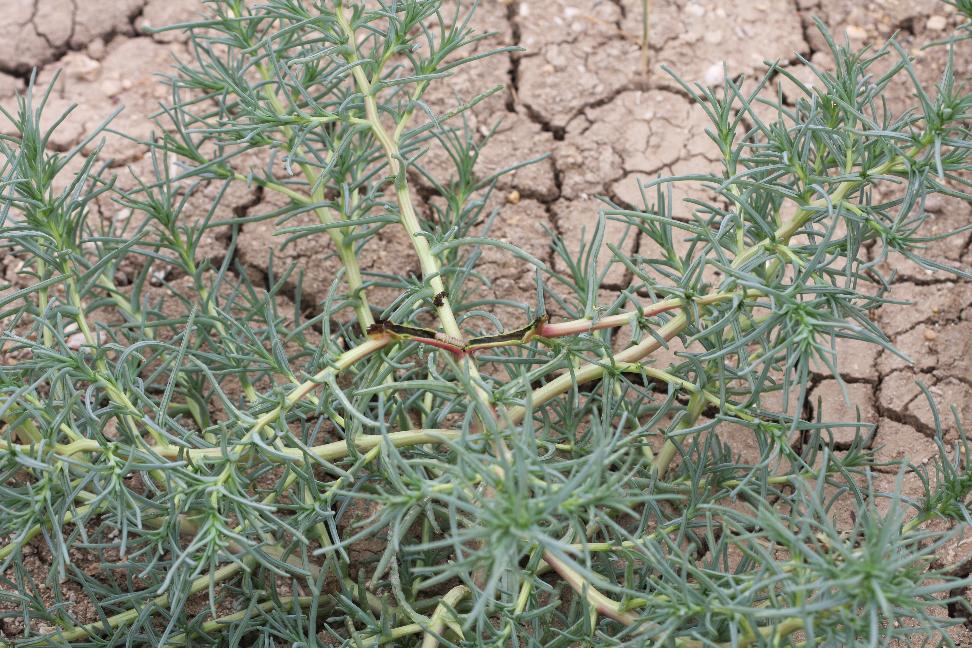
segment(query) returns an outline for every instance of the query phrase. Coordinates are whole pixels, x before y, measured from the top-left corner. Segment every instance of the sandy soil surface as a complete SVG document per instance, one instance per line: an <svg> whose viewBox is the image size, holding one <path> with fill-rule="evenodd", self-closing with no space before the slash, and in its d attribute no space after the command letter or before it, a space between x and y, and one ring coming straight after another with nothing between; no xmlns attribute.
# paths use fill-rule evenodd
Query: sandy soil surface
<svg viewBox="0 0 972 648"><path fill-rule="evenodd" d="M519 44L527 51L494 59L462 72L438 92L470 95L488 84L505 84L505 91L476 108L472 124L483 131L501 118L500 130L483 156L484 171L548 152L550 157L501 181L506 204L494 235L517 237L517 243L553 261L543 231L544 224L574 245L595 214L596 196L605 195L622 204L639 205L637 179L715 169L703 115L659 66L668 65L689 81L719 82L724 60L733 73L759 74L768 58L796 65L795 52L826 66L825 46L810 20L813 15L857 43L877 43L897 31L905 47L913 48L938 36L957 18L937 0L655 0L652 14L648 73L643 71L640 52L641 2L637 0L483 0L477 19L482 28L496 32L492 44ZM201 10L197 0L0 0L0 102L7 106L35 67L42 86L60 69L51 114L75 102L80 105L50 146L67 150L118 106L125 106L114 127L146 138L153 128L147 117L166 93L155 77L186 51L179 34L144 35L142 28L187 20ZM822 402L827 418L853 418L858 407L863 418L878 425L872 443L881 457L925 460L933 454L931 412L914 381L921 378L944 407L954 403L967 421L972 421L972 285L901 262L894 298L922 300L926 307L886 306L877 315L896 346L916 361L911 365L872 346L847 344L843 370L853 403L845 405L836 382L822 373L813 383L813 407ZM312 238L281 251L266 222L244 225L236 254L259 277L273 248L280 264L319 257L326 243ZM938 198L927 205L935 232L951 231L972 222L972 204ZM532 301L532 283L499 261L486 265L498 295ZM407 244L390 229L364 253L365 269L387 266ZM323 298L335 268L307 262L301 302L314 304ZM968 267L972 260L972 236L967 234L932 245L929 255ZM232 209L239 216L273 210L275 197L242 187L234 196ZM103 152L116 166L145 164L145 149L113 137ZM954 544L939 559L967 574L972 567L972 537ZM918 58L925 80L933 81L945 62L942 53L933 51ZM216 234L206 243L205 252L216 260L226 254L226 238ZM623 288L628 278L620 271L609 277L610 288ZM13 260L0 259L0 272L14 280ZM626 245L647 254L648 244L633 238ZM964 59L962 76L969 77L972 58Z"/></svg>

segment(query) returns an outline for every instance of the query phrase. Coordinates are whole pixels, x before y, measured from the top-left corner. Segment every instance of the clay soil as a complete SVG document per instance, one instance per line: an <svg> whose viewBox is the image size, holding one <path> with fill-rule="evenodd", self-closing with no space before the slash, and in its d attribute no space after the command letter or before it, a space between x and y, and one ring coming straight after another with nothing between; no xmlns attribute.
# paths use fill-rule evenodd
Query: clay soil
<svg viewBox="0 0 972 648"><path fill-rule="evenodd" d="M543 231L548 226L574 247L596 212L598 195L623 205L640 206L637 180L668 174L684 174L717 169L703 114L659 66L668 65L688 81L719 82L724 60L733 74L759 75L773 59L797 68L796 52L826 67L826 46L810 21L816 15L836 33L846 33L853 43L879 43L896 32L908 50L943 35L959 19L939 0L653 0L648 71L641 66L641 0L483 0L476 19L480 28L496 33L490 43L521 45L526 51L494 58L451 79L440 92L443 103L455 95L471 96L488 85L503 84L506 89L474 110L472 126L482 133L501 120L499 131L483 155L484 172L549 152L548 158L503 179L500 189L506 201L494 236L517 232L517 243L555 263ZM119 106L125 106L113 127L138 137L148 137L154 126L147 118L166 96L155 75L166 72L175 57L187 57L180 33L145 34L142 28L186 21L202 11L201 0L0 0L0 102L9 107L35 67L42 87L61 69L52 100L51 115L76 102L78 107L50 145L66 151ZM924 380L944 410L954 403L966 421L972 421L972 284L900 262L894 298L920 301L926 306L886 305L876 315L893 343L914 361L910 364L873 346L848 344L842 369L852 402L845 403L837 382L821 373L813 384L812 405L830 419L853 419L857 413L877 427L871 443L881 457L923 462L933 455L931 412L915 381ZM254 278L264 274L270 249L281 265L296 261L306 268L300 302L315 305L325 296L335 268L309 261L323 256L325 243L308 239L282 250L267 221L243 225L235 253ZM972 204L940 198L927 204L934 233L953 231L972 222ZM533 300L533 287L503 262L486 262L496 292L507 299ZM405 240L391 233L365 251L365 269L387 267L390 259L408 258ZM938 242L925 251L931 257L968 267L972 262L969 233ZM102 154L118 167L146 165L146 148L110 137ZM274 209L273 197L242 186L233 196L232 211L240 217ZM962 574L972 569L972 537L955 543L938 558ZM933 50L919 55L918 62L924 80L932 83L944 64L944 52ZM203 248L214 261L227 254L227 238L216 232ZM0 274L17 283L15 260L0 258ZM628 278L620 271L609 276L610 289L623 289ZM972 57L959 58L961 78L972 74ZM648 243L629 238L627 245L649 254ZM7 619L0 632L17 633L16 621ZM955 639L970 647L972 640L959 632ZM891 99L902 103L908 99L903 90ZM43 574L44 556L36 555L37 568ZM952 424L946 438L957 434Z"/></svg>

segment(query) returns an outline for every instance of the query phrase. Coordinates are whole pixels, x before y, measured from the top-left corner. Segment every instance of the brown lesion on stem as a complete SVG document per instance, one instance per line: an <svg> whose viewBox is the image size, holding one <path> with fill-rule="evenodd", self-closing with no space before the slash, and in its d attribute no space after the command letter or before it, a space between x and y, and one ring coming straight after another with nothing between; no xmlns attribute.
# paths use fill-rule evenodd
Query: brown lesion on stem
<svg viewBox="0 0 972 648"><path fill-rule="evenodd" d="M634 323L641 319L680 309L690 304L702 306L729 300L737 296L752 297L757 291L750 291L745 294L734 292L721 292L690 299L678 297L666 299L637 309L597 319L583 318L551 324L547 314L540 315L524 327L507 332L471 338L467 340L429 329L393 323L386 320L380 320L369 326L366 332L370 336L387 335L396 340L411 340L446 350L457 356L468 355L485 349L526 344L535 339L540 340L574 336L601 330L616 328Z"/></svg>

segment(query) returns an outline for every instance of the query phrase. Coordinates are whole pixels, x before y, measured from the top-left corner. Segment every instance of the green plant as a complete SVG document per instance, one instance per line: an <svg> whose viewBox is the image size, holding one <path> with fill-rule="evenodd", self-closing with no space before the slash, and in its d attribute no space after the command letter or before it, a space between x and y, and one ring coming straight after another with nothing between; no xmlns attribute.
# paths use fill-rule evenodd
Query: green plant
<svg viewBox="0 0 972 648"><path fill-rule="evenodd" d="M953 6L965 19L967 21L960 28L959 38L967 37L966 33L968 32L972 22L972 3L967 0L945 0L946 4Z"/></svg>
<svg viewBox="0 0 972 648"><path fill-rule="evenodd" d="M17 645L531 645L883 645L889 640L930 637L958 621L933 615L933 606L960 605L964 580L930 567L930 555L953 534L928 528L933 519L969 524L968 442L964 438L927 467L912 467L927 489L921 502L877 490L862 433L849 448L835 448L829 434L839 424L865 430L863 423L808 420L803 407L814 361L836 371L840 338L890 345L866 313L883 302L888 281L862 253L864 246L939 268L921 255L924 198L933 193L966 195L972 97L956 84L951 66L932 94L918 83L907 55L893 43L878 51L854 52L830 40L835 72L814 68L814 87L789 78L802 95L794 108L774 103L774 122L755 109L770 74L753 91L728 78L717 90L684 86L711 118L711 137L723 160L722 175L662 179L645 185L643 210L604 204L579 255L554 242L569 271L562 275L514 245L489 238L489 196L497 178L474 173L481 146L461 117L489 91L435 118L422 100L428 87L464 63L496 52L468 53L481 37L468 30L468 14L425 0L376 4L219 0L210 19L187 26L193 59L178 66L152 147L153 174L124 191L92 155L80 156L99 133L63 155L47 151L43 103L28 92L9 119L18 134L2 137L2 231L7 252L22 257L29 285L2 297L3 351L15 361L0 368L3 464L0 497L4 599L26 623ZM278 311L276 298L299 268L269 269L266 287L254 286L229 255L219 268L201 260L197 249L206 232L242 223L217 219L219 201L233 183L247 183L286 197L287 207L244 219L274 219L284 240L325 236L344 269L314 316ZM490 315L503 301L484 298L477 262L488 245L509 253L536 277L537 298L514 323ZM422 276L362 272L359 251L383 228L405 228ZM618 220L662 247L663 259L630 254L610 241L611 260L600 258L606 220ZM50 551L49 602L23 566L24 547L38 536ZM911 75L918 103L914 111L893 115L881 98L892 78ZM731 426L749 430L760 449L758 461L746 461L719 436ZM669 198L678 183L705 185L713 197L686 213ZM634 281L608 304L599 291L610 264L624 264ZM56 583L75 582L95 609L95 621L80 622ZM132 212L134 231L88 216L109 199ZM440 146L454 166L441 178L423 166L422 150ZM208 214L189 213L189 197L212 186L220 190ZM401 295L379 310L368 297L379 286ZM71 556L78 548L94 556L98 570L80 570ZM668 367L652 363L653 354L669 346L682 349ZM149 283L160 267L171 277L163 300ZM115 285L124 262L138 268L131 286ZM854 511L849 526L836 521L839 506ZM418 200L416 177L435 195ZM878 199L876 187L897 187L892 198Z"/></svg>

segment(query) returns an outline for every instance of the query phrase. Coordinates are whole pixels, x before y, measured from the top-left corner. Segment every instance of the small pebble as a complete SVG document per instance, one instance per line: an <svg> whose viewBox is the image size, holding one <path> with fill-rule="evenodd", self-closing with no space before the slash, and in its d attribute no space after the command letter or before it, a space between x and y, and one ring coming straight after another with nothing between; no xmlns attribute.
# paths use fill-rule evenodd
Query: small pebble
<svg viewBox="0 0 972 648"><path fill-rule="evenodd" d="M78 54L72 58L69 69L72 77L88 81L93 81L101 74L101 64L89 56L82 54Z"/></svg>
<svg viewBox="0 0 972 648"><path fill-rule="evenodd" d="M704 83L709 86L714 86L723 82L724 78L724 67L722 62L710 65L704 73Z"/></svg>
<svg viewBox="0 0 972 648"><path fill-rule="evenodd" d="M101 91L108 97L114 97L121 93L123 89L121 81L114 79L106 79L100 84Z"/></svg>
<svg viewBox="0 0 972 648"><path fill-rule="evenodd" d="M514 189L508 194L506 199L509 204L517 204L520 202L521 198L520 192Z"/></svg>
<svg viewBox="0 0 972 648"><path fill-rule="evenodd" d="M90 57L97 60L103 59L106 49L104 41L100 38L97 38L87 45L87 52Z"/></svg>
<svg viewBox="0 0 972 648"><path fill-rule="evenodd" d="M867 32L863 29L855 25L848 25L846 29L846 33L848 37L852 40L865 40L867 37Z"/></svg>
<svg viewBox="0 0 972 648"><path fill-rule="evenodd" d="M929 31L941 31L945 29L947 25L947 21L946 17L939 15L933 15L927 20L926 27Z"/></svg>
<svg viewBox="0 0 972 648"><path fill-rule="evenodd" d="M691 3L685 6L685 13L698 17L704 16L706 12L704 7L695 3Z"/></svg>
<svg viewBox="0 0 972 648"><path fill-rule="evenodd" d="M925 202L924 204L926 212L934 212L939 213L944 211L945 204L943 197L937 194L933 194L925 198Z"/></svg>
<svg viewBox="0 0 972 648"><path fill-rule="evenodd" d="M925 328L923 335L925 340L930 341L937 339L938 333L932 329Z"/></svg>
<svg viewBox="0 0 972 648"><path fill-rule="evenodd" d="M70 335L66 340L66 345L73 350L78 350L86 343L84 335L80 332ZM95 336L97 344L104 344L107 340L107 334L103 331L98 331Z"/></svg>

